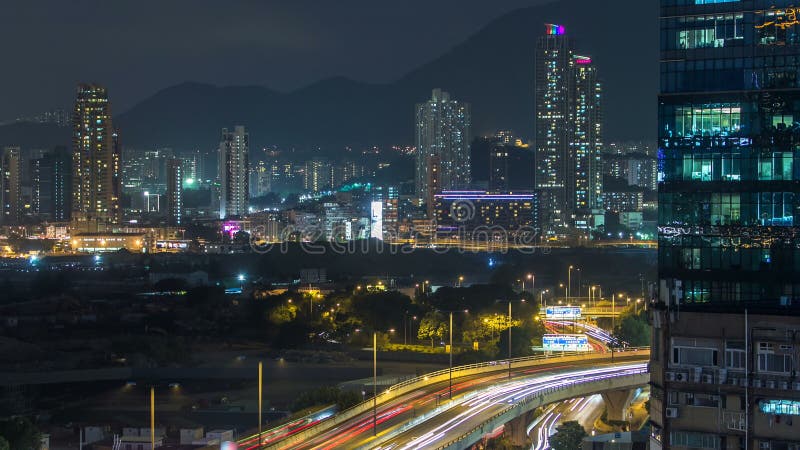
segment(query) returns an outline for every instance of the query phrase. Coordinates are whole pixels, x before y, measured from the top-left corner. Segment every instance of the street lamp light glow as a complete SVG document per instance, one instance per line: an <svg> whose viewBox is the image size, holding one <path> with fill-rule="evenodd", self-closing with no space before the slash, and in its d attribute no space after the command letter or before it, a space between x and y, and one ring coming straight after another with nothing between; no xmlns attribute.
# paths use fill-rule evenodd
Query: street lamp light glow
<svg viewBox="0 0 800 450"><path fill-rule="evenodd" d="M240 282L245 280L245 275L243 274L239 274L237 278Z"/></svg>

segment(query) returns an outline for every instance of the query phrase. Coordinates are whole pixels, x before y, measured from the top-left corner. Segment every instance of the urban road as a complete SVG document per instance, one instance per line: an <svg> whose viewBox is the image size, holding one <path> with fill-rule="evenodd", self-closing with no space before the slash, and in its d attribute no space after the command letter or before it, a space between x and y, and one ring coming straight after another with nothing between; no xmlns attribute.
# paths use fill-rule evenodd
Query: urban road
<svg viewBox="0 0 800 450"><path fill-rule="evenodd" d="M614 359L579 361L542 363L532 367L513 369L510 377L507 371L501 370L502 362L498 363L498 371L480 375L461 377L453 380L452 402L449 398L449 381L427 384L409 393L379 404L375 416L371 410L336 425L326 417L301 419L291 424L264 432L262 439L266 449L421 449L438 448L462 434L477 428L488 418L501 411L520 398L547 389L571 383L594 380L643 370L647 356L617 353ZM312 426L320 431L298 442L287 438ZM240 441L241 449L258 449L255 435ZM494 430L483 430L488 434ZM377 429L372 427L377 421Z"/></svg>

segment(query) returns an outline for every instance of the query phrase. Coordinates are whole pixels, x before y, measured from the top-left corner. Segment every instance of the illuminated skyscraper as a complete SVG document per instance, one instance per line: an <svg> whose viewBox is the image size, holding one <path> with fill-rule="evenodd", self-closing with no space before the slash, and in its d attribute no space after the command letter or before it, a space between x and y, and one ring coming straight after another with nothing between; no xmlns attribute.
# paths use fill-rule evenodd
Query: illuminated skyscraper
<svg viewBox="0 0 800 450"><path fill-rule="evenodd" d="M110 231L113 225L118 224L121 218L119 201L120 183L119 175L120 151L118 137L113 128L108 97L106 89L97 85L81 84L78 88L73 114L72 199L72 211L71 218L77 231L87 232Z"/></svg>
<svg viewBox="0 0 800 450"><path fill-rule="evenodd" d="M439 189L449 189L466 188L471 183L470 160L470 127L471 121L469 104L450 99L450 94L439 89L434 89L430 101L416 105L416 144L417 152L415 185L417 197L429 203L436 192L431 191L429 184L432 158L440 163Z"/></svg>
<svg viewBox="0 0 800 450"><path fill-rule="evenodd" d="M167 160L167 180L166 184L167 190L166 194L168 221L168 224L172 226L179 226L182 224L183 204L183 172L184 166L182 160L177 158L171 158Z"/></svg>
<svg viewBox="0 0 800 450"><path fill-rule="evenodd" d="M654 304L651 362L651 449L800 449L800 338L800 234L795 218L800 211L800 26L795 0L660 0L661 55L661 94L659 98L658 296Z"/></svg>
<svg viewBox="0 0 800 450"><path fill-rule="evenodd" d="M535 67L535 84L536 118L535 123L536 187L541 193L541 211L545 232L551 233L564 232L568 227L583 226L592 210L602 207L602 176L600 162L600 152L602 144L601 106L602 90L591 58L574 54L572 41L566 34L563 25L546 24L546 35L540 37L537 44Z"/></svg>
<svg viewBox="0 0 800 450"><path fill-rule="evenodd" d="M220 189L220 199L219 210L221 219L236 216L243 216L248 212L249 200L249 136L244 126L236 126L231 132L226 127L222 131L222 137L219 147L219 160L218 165Z"/></svg>
<svg viewBox="0 0 800 450"><path fill-rule="evenodd" d="M570 134L568 159L570 166L568 172L568 200L573 210L574 220L580 220L577 216L581 215L586 216L591 210L602 208L602 167L601 163L602 131L602 120L601 107L602 87L597 78L597 70L590 57L572 55L570 70L570 111L569 122L571 127Z"/></svg>

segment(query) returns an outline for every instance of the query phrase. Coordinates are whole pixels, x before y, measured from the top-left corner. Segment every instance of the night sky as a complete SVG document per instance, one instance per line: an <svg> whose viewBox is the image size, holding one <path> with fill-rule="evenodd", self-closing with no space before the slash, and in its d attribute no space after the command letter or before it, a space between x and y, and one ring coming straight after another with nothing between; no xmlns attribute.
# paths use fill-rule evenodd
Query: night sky
<svg viewBox="0 0 800 450"><path fill-rule="evenodd" d="M0 73L0 121L71 104L76 82L93 80L109 87L115 113L120 113L162 88L188 80L224 85L262 85L286 92L318 80L339 75L367 82L388 82L445 52L497 17L516 8L540 4L548 0L405 0L401 1L331 0L251 1L163 0L112 1L104 0L5 0L0 7L0 38L4 68ZM607 13L625 17L626 4L643 0L616 0L607 4ZM608 42L607 46L640 46L633 36L630 43ZM633 99L652 109L656 91L651 99ZM620 48L636 56L637 48ZM606 79L615 75L607 70L601 75ZM601 35L595 45L604 45ZM648 54L639 58L658 58ZM623 66L612 70L631 70Z"/></svg>

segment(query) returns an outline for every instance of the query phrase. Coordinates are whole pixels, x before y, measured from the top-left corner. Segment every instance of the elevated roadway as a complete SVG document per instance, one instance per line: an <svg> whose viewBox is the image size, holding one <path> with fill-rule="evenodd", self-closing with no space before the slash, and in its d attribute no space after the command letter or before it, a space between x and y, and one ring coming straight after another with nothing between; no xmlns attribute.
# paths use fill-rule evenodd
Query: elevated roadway
<svg viewBox="0 0 800 450"><path fill-rule="evenodd" d="M290 431L275 429L263 431L262 440L265 448L276 449L393 448L464 448L504 423L541 405L610 390L619 390L648 383L645 363L649 357L649 350L633 350L611 354L569 354L558 357L530 357L511 360L510 369L508 360L457 367L453 369L452 400L450 385L450 371L446 369L394 385L378 395L375 411L371 399L333 416L309 421ZM253 449L258 447L258 436L252 435L240 440L241 448Z"/></svg>

